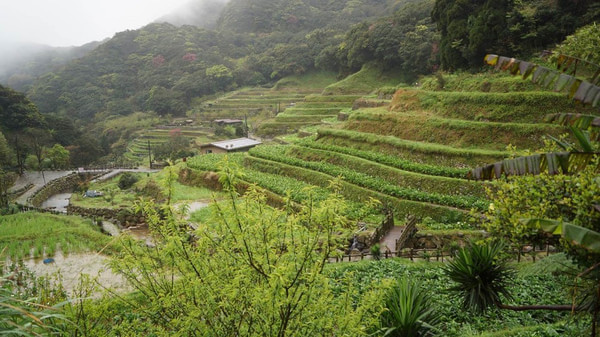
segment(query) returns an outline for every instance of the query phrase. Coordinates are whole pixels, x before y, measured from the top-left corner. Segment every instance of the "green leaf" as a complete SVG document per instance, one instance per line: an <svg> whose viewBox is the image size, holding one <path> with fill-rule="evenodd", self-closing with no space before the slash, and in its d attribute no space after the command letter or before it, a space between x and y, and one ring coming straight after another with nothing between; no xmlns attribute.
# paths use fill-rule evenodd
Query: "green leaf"
<svg viewBox="0 0 600 337"><path fill-rule="evenodd" d="M593 147L590 141L590 139L588 133L578 128L573 127L571 126L570 128L577 140L578 140L579 144L584 152L593 152Z"/></svg>
<svg viewBox="0 0 600 337"><path fill-rule="evenodd" d="M554 91L558 92L563 91L567 85L568 87L570 82L574 81L574 77L570 75L564 74L560 74L558 78L555 83L554 90Z"/></svg>
<svg viewBox="0 0 600 337"><path fill-rule="evenodd" d="M579 226L566 222L547 219L521 219L520 221L525 225L531 227L540 227L543 231L557 235L560 235L569 241L593 252L600 253L600 233L584 227Z"/></svg>
<svg viewBox="0 0 600 337"><path fill-rule="evenodd" d="M579 86L576 92L575 91L574 99L579 101L584 102L585 99L589 91L592 89L593 85L587 81L583 81Z"/></svg>
<svg viewBox="0 0 600 337"><path fill-rule="evenodd" d="M590 89L586 94L583 100L582 100L584 104L592 104L594 100L600 93L600 87L593 85Z"/></svg>
<svg viewBox="0 0 600 337"><path fill-rule="evenodd" d="M590 115L567 113L559 113L555 114L550 114L545 117L544 121L549 123L556 122L561 125L568 126L572 126L581 129L586 129L591 126L596 127L600 126L600 117L594 115Z"/></svg>
<svg viewBox="0 0 600 337"><path fill-rule="evenodd" d="M494 54L487 54L484 58L484 60L487 64L491 66L495 66L497 64L499 56Z"/></svg>

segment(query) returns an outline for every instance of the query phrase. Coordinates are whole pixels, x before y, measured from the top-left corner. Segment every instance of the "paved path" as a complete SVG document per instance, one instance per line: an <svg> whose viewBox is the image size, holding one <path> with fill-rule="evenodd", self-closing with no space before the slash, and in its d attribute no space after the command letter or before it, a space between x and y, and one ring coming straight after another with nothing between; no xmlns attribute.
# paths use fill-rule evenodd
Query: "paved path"
<svg viewBox="0 0 600 337"><path fill-rule="evenodd" d="M26 172L21 176L17 180L13 187L8 191L15 191L21 189L30 184L33 184L33 187L17 198L16 202L23 205L27 205L27 199L44 186L44 184L56 179L66 176L74 171L44 171L42 177L42 172L35 172ZM45 183L43 182L45 177Z"/></svg>
<svg viewBox="0 0 600 337"><path fill-rule="evenodd" d="M394 226L380 241L379 243L381 248L381 253L385 253L386 249L389 249L390 252L395 252L396 250L396 241L401 235L404 230L405 226Z"/></svg>
<svg viewBox="0 0 600 337"><path fill-rule="evenodd" d="M160 171L161 170L151 169L115 169L109 171L105 174L91 181L94 182L98 182L107 180L121 173L125 172L146 173L155 173Z"/></svg>
<svg viewBox="0 0 600 337"><path fill-rule="evenodd" d="M46 184L53 180L66 176L74 172L85 173L104 172L100 170L90 170L76 171L70 170L68 171L43 171L43 177L41 172L26 172L21 176L17 180L13 186L9 191L15 191L21 189L30 184L34 186L16 199L17 204L28 205L28 199L38 191ZM108 172L93 181L102 181L113 177L123 172L129 172L152 173L158 172L160 170L140 169L114 169L110 170L103 170Z"/></svg>

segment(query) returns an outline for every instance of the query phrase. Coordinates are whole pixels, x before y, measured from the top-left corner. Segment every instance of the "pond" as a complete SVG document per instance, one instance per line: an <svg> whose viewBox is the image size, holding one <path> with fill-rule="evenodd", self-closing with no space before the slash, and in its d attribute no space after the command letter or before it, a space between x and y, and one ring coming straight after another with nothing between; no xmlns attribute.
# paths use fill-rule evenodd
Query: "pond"
<svg viewBox="0 0 600 337"><path fill-rule="evenodd" d="M47 209L51 209L55 210L59 212L66 213L67 211L67 206L69 205L69 201L73 193L62 193L60 194L56 194L52 196L42 203L41 208Z"/></svg>

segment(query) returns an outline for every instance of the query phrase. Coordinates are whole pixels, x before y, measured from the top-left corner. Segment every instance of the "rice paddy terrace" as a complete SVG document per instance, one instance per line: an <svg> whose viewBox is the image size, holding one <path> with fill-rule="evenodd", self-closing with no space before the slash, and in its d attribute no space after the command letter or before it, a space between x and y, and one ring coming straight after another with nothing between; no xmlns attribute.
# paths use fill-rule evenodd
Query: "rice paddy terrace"
<svg viewBox="0 0 600 337"><path fill-rule="evenodd" d="M127 151L124 156L128 161L137 162L143 162L147 161L148 156L149 146L151 150L156 147L167 142L170 138L176 134L179 134L188 139L193 144L199 144L219 139L215 139L212 129L207 127L181 126L158 126L158 127L141 132L128 144Z"/></svg>
<svg viewBox="0 0 600 337"><path fill-rule="evenodd" d="M204 102L194 107L190 113L195 124L189 125L156 127L142 132L129 144L126 159L142 163L148 156L148 147L153 148L166 142L176 132L189 139L192 144L199 145L228 138L229 137L215 135L214 120L219 119L247 119L252 133L262 128L262 122L275 116L284 116L282 112L295 109L304 102L306 96L320 92L323 88L298 88L294 87L274 88L264 88L259 87L243 89L229 93L212 100ZM330 113L330 109L311 109L315 112L335 117L339 109L334 109L335 113ZM298 125L299 127L312 124L302 120ZM288 128L283 128L284 133L288 132Z"/></svg>
<svg viewBox="0 0 600 337"><path fill-rule="evenodd" d="M361 108L350 110L352 103L362 95L311 95L264 126L282 133L300 130L306 126L311 126L310 131L316 130L316 136L299 139L288 145L269 145L255 148L238 160L244 165L248 173L246 179L280 195L286 195L284 186L295 189L313 185L324 194L330 181L337 177L341 179L341 192L350 200L359 204L374 198L394 209L398 220L410 214L444 223L456 223L466 219L470 210L484 211L489 206L483 183L467 180L466 175L470 168L515 155L514 146L520 152L542 148L545 134L556 136L567 132L567 128L543 122L545 114L556 112L581 112L588 108L574 105L565 95L542 91L519 79L501 75L450 75L443 90L435 90L434 78L420 88L399 89L387 106ZM334 117L342 109L350 116L346 122L323 126L322 121ZM197 168L204 170L211 170L206 158ZM301 201L303 196L294 193L291 197Z"/></svg>

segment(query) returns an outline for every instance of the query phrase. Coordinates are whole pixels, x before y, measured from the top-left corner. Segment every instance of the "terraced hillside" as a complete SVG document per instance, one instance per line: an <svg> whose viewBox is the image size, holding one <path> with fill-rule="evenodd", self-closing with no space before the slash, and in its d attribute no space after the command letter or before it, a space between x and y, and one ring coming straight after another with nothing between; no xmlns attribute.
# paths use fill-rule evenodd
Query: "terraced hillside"
<svg viewBox="0 0 600 337"><path fill-rule="evenodd" d="M278 90L274 90L270 88L249 88L230 93L213 100L205 102L195 108L193 112L199 122L210 122L216 119L240 119L262 115L273 116L279 112L283 111L297 102L302 100L307 95L318 91L318 89L287 88Z"/></svg>
<svg viewBox="0 0 600 337"><path fill-rule="evenodd" d="M349 111L358 99L370 94L380 86L396 86L401 80L392 73L386 72L375 66L368 65L356 73L334 83L330 83L320 90L318 94L309 95L301 102L296 102L293 106L278 114L274 120L263 123L257 131L258 135L265 137L272 137L285 134L294 133L306 127L324 124L327 125L336 120L340 111Z"/></svg>
<svg viewBox="0 0 600 337"><path fill-rule="evenodd" d="M556 112L584 112L587 108L575 105L563 95L542 91L528 84L522 85L510 77L501 75L469 76L461 75L463 79L451 78L445 90L434 90L410 88L398 90L388 106L358 108L352 111L348 109L351 101L357 99L360 95L312 95L276 117L271 127L282 132L292 132L302 126L318 124L336 114L343 108L349 115L349 120L331 127L322 126L317 129L317 136L305 138L286 146L263 146L252 149L243 159L244 166L252 172L272 175L273 179L293 179L304 184L325 188L338 176L341 181L341 193L354 202L363 203L372 197L393 208L398 218L411 214L447 223L465 220L471 209L481 211L488 207L483 183L466 180L466 173L475 166L509 157L520 151L533 151L542 147L545 134L556 136L567 132L567 128L542 122L545 114ZM260 183L258 184L277 193L281 191ZM465 84L470 90L464 90L459 83Z"/></svg>
<svg viewBox="0 0 600 337"><path fill-rule="evenodd" d="M232 137L231 135L221 134L215 134L216 129L213 121L217 119L247 119L250 127L250 133L253 134L256 127L266 119L270 119L288 109L292 110L304 102L306 96L321 92L325 86L335 80L333 74L316 74L287 78L279 83L273 88L265 88L261 87L247 88L225 94L215 99L198 104L188 115L195 122L190 126L171 126L157 127L140 133L129 143L125 157L129 160L136 162L145 162L148 157L148 145L152 148L167 142L174 132L178 133L189 139L192 145L199 145ZM312 81L308 86L306 81Z"/></svg>
<svg viewBox="0 0 600 337"><path fill-rule="evenodd" d="M219 140L219 137L214 136L212 129L204 127L189 127L184 126L180 127L168 127L159 127L141 132L130 142L124 155L127 160L138 163L143 162L147 162L148 154L148 146L150 146L150 150L160 145L165 143L175 134L179 134L188 139L191 143L197 145L211 141Z"/></svg>
<svg viewBox="0 0 600 337"><path fill-rule="evenodd" d="M263 123L257 131L258 135L267 137L271 137L284 134L294 133L307 126L317 125L328 122L326 120L337 119L338 114L341 110L351 108L354 101L361 96L355 95L330 95L326 96L313 94L305 97L302 102L298 102L281 113L277 114L273 121Z"/></svg>

